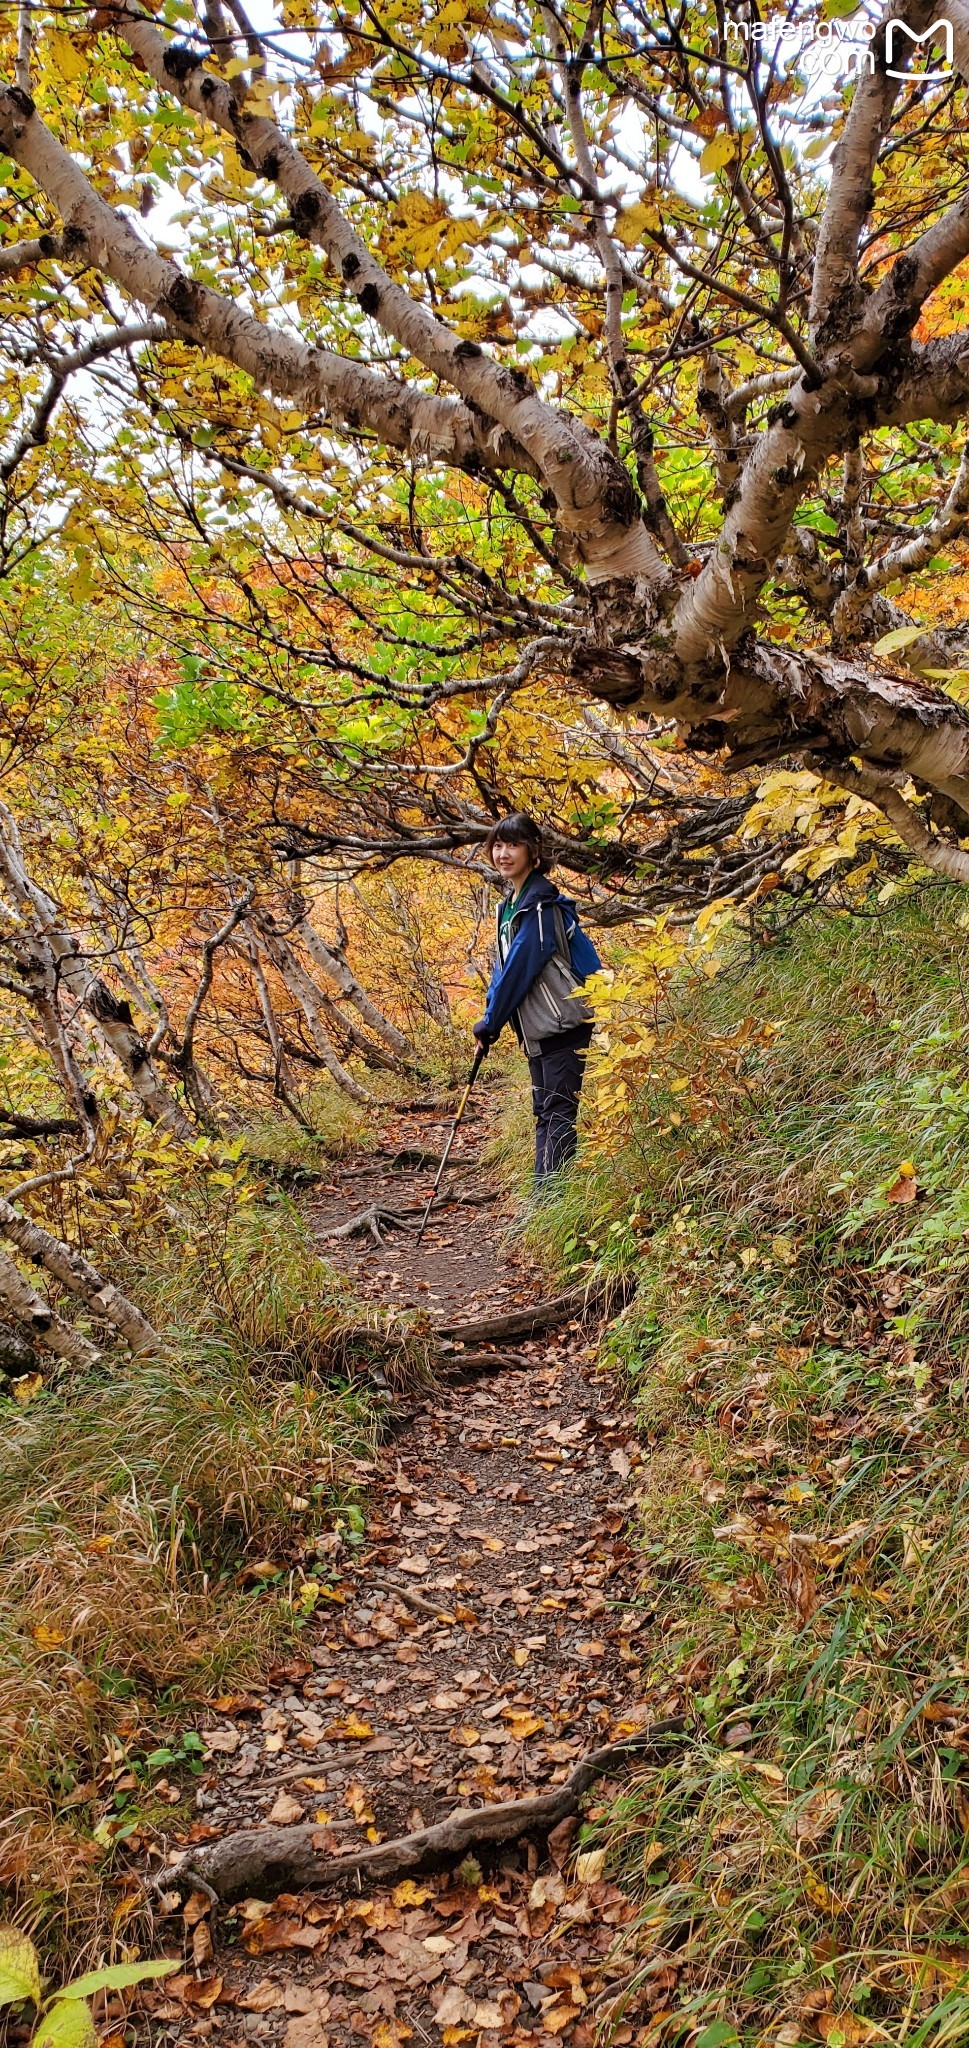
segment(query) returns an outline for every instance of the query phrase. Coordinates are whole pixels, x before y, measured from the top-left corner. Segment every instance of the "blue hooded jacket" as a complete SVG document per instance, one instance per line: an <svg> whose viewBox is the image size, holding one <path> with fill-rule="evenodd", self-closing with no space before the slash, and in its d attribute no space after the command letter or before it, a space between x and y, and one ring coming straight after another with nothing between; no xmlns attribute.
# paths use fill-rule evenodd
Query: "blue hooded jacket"
<svg viewBox="0 0 969 2048"><path fill-rule="evenodd" d="M573 971L580 982L600 969L601 963L592 942L580 927L576 906L545 877L534 873L523 889L513 917L513 938L505 960L497 959L488 989L483 1022L491 1039L496 1038L506 1022L510 1020L543 967L556 952L555 918L541 914L555 904L562 910Z"/></svg>

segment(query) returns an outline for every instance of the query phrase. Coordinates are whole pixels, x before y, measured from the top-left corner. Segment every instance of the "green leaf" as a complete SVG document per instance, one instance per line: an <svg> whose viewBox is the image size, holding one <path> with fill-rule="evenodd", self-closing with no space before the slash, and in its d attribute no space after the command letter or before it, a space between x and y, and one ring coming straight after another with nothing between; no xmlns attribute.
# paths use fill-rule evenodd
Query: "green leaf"
<svg viewBox="0 0 969 2048"><path fill-rule="evenodd" d="M822 512L819 506L809 506L806 512L799 512L797 518L794 522L796 526L810 526L813 533L838 533L838 523L836 519L832 519L830 512Z"/></svg>
<svg viewBox="0 0 969 2048"><path fill-rule="evenodd" d="M118 1990L141 1982L166 1976L177 1970L180 1966L176 1961L160 1960L110 1966L100 1970L86 1973L63 1988L58 1995L60 1999L71 2001L88 1997L101 1990Z"/></svg>
<svg viewBox="0 0 969 2048"><path fill-rule="evenodd" d="M806 160L816 160L822 157L828 149L832 138L828 133L815 138L808 144L803 153Z"/></svg>
<svg viewBox="0 0 969 2048"><path fill-rule="evenodd" d="M910 645L922 636L925 629L920 626L909 626L892 630L873 644L873 652L880 654L887 654Z"/></svg>
<svg viewBox="0 0 969 2048"><path fill-rule="evenodd" d="M82 2001L59 1999L44 2016L33 2037L31 2048L95 2048L97 2037L89 2007Z"/></svg>
<svg viewBox="0 0 969 2048"><path fill-rule="evenodd" d="M1 1925L0 1930L0 2006L20 2003L28 1999L39 2002L42 1988L37 1953L31 1940L18 1929L10 1925Z"/></svg>
<svg viewBox="0 0 969 2048"><path fill-rule="evenodd" d="M717 2020L708 2025L699 2036L694 2044L694 2048L735 2048L739 2041L738 2031L731 2022Z"/></svg>

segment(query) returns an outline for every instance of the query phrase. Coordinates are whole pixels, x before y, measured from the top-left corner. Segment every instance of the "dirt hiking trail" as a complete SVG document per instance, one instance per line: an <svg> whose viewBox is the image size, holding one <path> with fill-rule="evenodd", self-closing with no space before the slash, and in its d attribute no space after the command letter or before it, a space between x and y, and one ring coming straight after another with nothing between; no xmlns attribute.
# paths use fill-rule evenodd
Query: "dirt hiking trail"
<svg viewBox="0 0 969 2048"><path fill-rule="evenodd" d="M649 1715L638 1704L639 1665L651 1617L637 1601L638 1566L625 1532L639 1450L620 1387L597 1366L597 1329L576 1321L515 1346L523 1363L438 1386L427 1396L391 1404L377 1463L360 1467L367 1517L364 1537L334 1560L335 1594L318 1606L295 1659L247 1697L224 1700L205 1732L208 1758L187 1840L198 1852L236 1831L316 1823L315 1847L327 1858L427 1827L455 1812L556 1790L589 1751L633 1735ZM396 2048L396 2043L589 2045L621 1990L625 1964L611 1957L633 1908L602 1872L602 1852L576 1855L574 1816L537 1838L478 1848L429 1873L379 1885L365 1874L335 1887L282 1892L257 1885L234 1907L215 1909L202 1891L168 1902L172 1952L184 1932L185 1969L153 1996L151 2039L290 2048ZM310 1213L324 1249L371 1299L426 1308L441 1325L536 1302L542 1282L507 1242L511 1204L496 1185L486 1205L437 1211L419 1250L410 1231L327 1240L323 1234L374 1203L398 1210L423 1200L434 1174L412 1158L441 1145L445 1120L413 1115L392 1125L380 1158L347 1158L314 1193ZM482 1193L481 1140L492 1119L483 1093L458 1136L446 1188ZM610 2037L632 2043L646 2014L642 2005ZM606 1778L593 1786L586 1811L609 1792Z"/></svg>

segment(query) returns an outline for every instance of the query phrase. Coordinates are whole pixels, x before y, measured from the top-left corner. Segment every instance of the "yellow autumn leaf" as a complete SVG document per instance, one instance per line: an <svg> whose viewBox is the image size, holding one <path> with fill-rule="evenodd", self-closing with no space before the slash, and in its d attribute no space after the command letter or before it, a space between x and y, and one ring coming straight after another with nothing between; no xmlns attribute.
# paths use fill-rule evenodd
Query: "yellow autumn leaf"
<svg viewBox="0 0 969 2048"><path fill-rule="evenodd" d="M37 1624L32 1631L34 1640L41 1649L50 1650L58 1648L67 1641L67 1637L63 1631L49 1627L44 1624Z"/></svg>
<svg viewBox="0 0 969 2048"><path fill-rule="evenodd" d="M413 2030L405 2023L397 2019L380 2021L371 2035L372 2048L399 2048L412 2037Z"/></svg>
<svg viewBox="0 0 969 2048"><path fill-rule="evenodd" d="M514 1740L522 1741L544 1729L545 1724L543 1719L535 1714L526 1710L505 1709L503 1714L508 1726L508 1731Z"/></svg>
<svg viewBox="0 0 969 2048"><path fill-rule="evenodd" d="M736 140L730 132L721 132L714 136L706 145L700 156L700 171L706 174L713 174L722 169L736 153Z"/></svg>
<svg viewBox="0 0 969 2048"><path fill-rule="evenodd" d="M375 1818L370 1799L365 1787L357 1781L352 1781L344 1795L344 1803L359 1824L373 1823Z"/></svg>
<svg viewBox="0 0 969 2048"><path fill-rule="evenodd" d="M332 1724L325 1731L327 1737L340 1741L362 1741L370 1739L374 1733L372 1727L368 1722L351 1713L343 1719Z"/></svg>
<svg viewBox="0 0 969 2048"><path fill-rule="evenodd" d="M86 70L85 58L69 35L57 33L50 38L50 48L52 60L56 69L64 79L70 82L81 76Z"/></svg>
<svg viewBox="0 0 969 2048"><path fill-rule="evenodd" d="M26 1375L12 1383L12 1390L15 1400L21 1405L27 1405L41 1392L44 1383L42 1375L35 1373Z"/></svg>
<svg viewBox="0 0 969 2048"><path fill-rule="evenodd" d="M827 1914L837 1914L841 1909L840 1902L830 1888L810 1870L802 1870L801 1877L802 1887L809 1901Z"/></svg>
<svg viewBox="0 0 969 2048"><path fill-rule="evenodd" d="M391 1898L396 1907L419 1906L434 1896L433 1887L422 1885L411 1879L405 1879L395 1887Z"/></svg>

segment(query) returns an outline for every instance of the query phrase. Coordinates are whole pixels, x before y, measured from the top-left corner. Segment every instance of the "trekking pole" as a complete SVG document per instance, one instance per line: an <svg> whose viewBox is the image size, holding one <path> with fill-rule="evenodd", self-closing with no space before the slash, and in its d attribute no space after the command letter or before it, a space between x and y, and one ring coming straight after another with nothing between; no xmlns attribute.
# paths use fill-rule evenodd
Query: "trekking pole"
<svg viewBox="0 0 969 2048"><path fill-rule="evenodd" d="M473 1086L487 1053L487 1046L479 1046L457 1109L438 1169L430 1197L425 1208L416 1240L416 1246L420 1246L429 1216L437 1195L457 1132L465 1113Z"/></svg>

